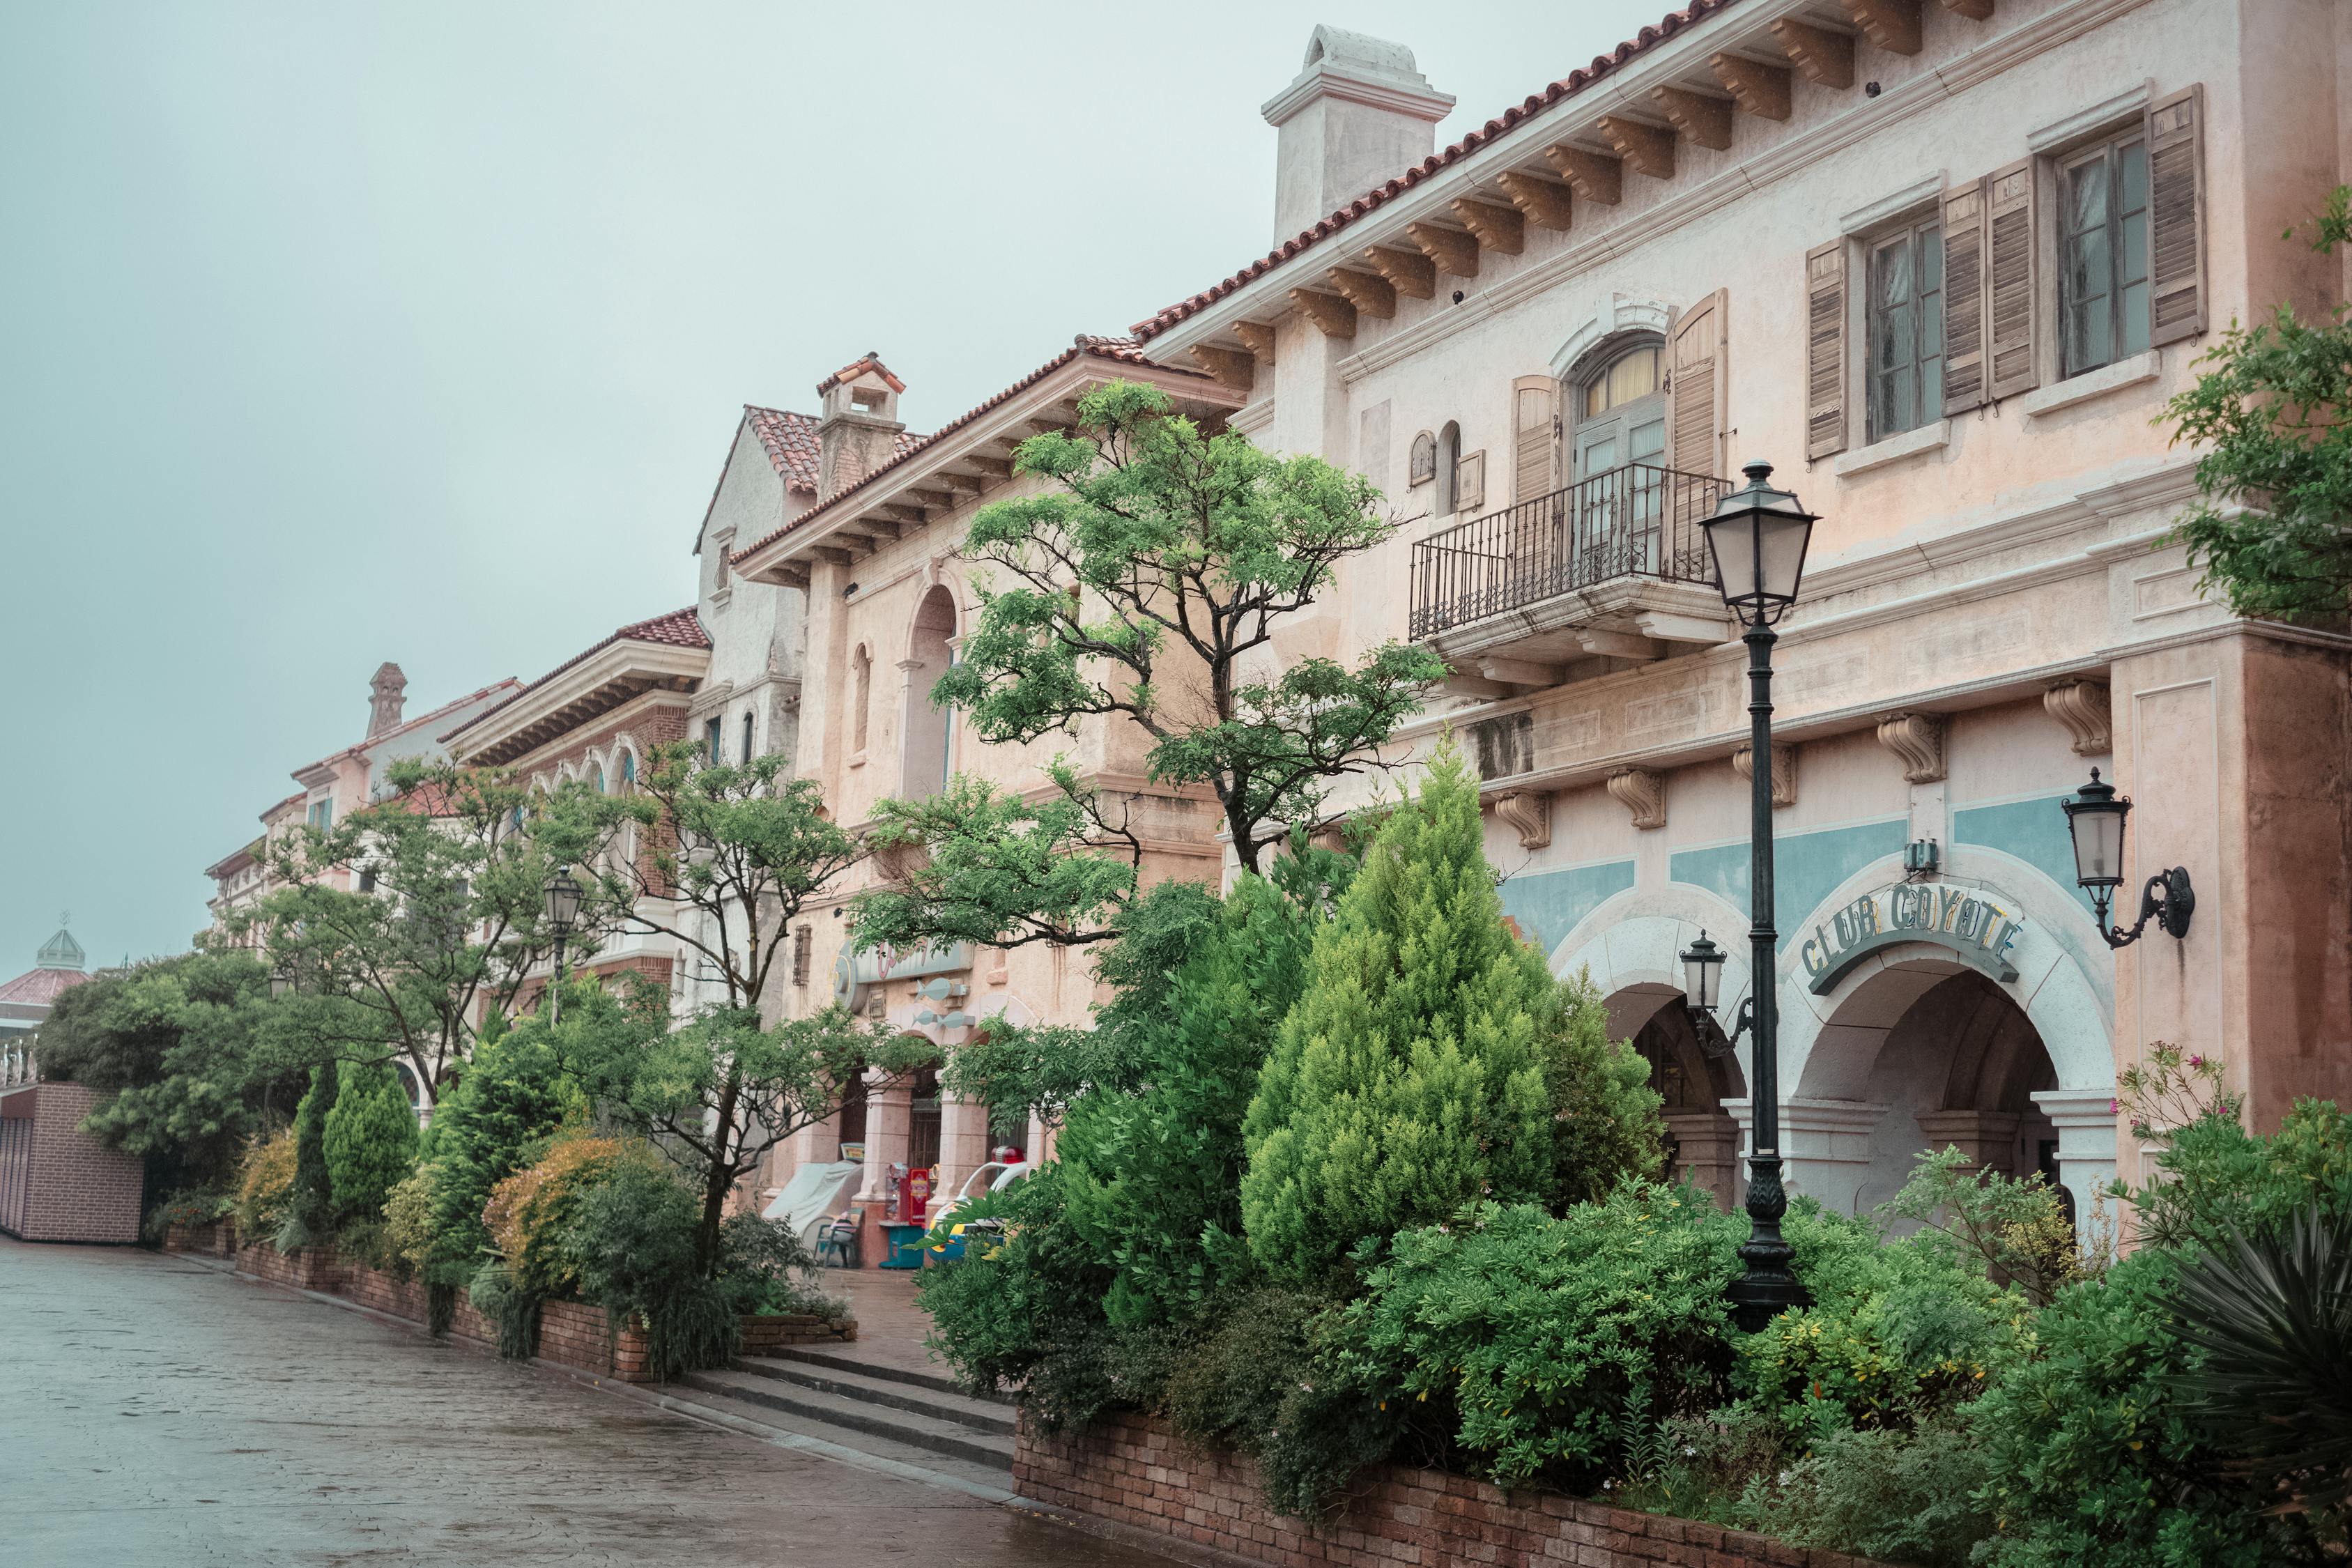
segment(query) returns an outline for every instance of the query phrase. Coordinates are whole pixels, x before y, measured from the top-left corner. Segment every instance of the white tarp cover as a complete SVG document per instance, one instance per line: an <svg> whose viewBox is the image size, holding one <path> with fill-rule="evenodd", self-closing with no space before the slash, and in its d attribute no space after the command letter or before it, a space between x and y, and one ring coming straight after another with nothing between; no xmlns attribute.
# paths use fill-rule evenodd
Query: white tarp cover
<svg viewBox="0 0 2352 1568"><path fill-rule="evenodd" d="M864 1166L856 1162L804 1164L799 1167L762 1213L762 1218L787 1223L805 1244L814 1250L817 1226L826 1219L846 1211Z"/></svg>

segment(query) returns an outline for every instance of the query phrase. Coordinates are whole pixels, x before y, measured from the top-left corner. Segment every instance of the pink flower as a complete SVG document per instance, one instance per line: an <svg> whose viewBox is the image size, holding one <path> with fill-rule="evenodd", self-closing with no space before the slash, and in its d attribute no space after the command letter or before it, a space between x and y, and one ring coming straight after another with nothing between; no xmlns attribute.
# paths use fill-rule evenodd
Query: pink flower
<svg viewBox="0 0 2352 1568"><path fill-rule="evenodd" d="M2188 1065L2193 1068L2200 1068L2204 1064L2204 1059L2200 1054L2192 1054L2188 1058Z"/></svg>
<svg viewBox="0 0 2352 1568"><path fill-rule="evenodd" d="M2109 1107L2111 1114L2119 1111L2120 1107L2118 1100L2111 1099Z"/></svg>

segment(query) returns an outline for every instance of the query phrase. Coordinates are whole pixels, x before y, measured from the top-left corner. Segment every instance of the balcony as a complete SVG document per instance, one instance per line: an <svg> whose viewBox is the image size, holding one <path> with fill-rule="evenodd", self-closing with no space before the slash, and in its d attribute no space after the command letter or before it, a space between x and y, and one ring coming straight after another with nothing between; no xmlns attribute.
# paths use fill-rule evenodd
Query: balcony
<svg viewBox="0 0 2352 1568"><path fill-rule="evenodd" d="M1729 622L1714 583L1701 524L1733 481L1643 465L1627 465L1433 535L1412 547L1410 636L1455 664L1454 689L1469 695L1504 696L1513 688L1539 688L1664 657L1677 646L1713 646L1729 636Z"/></svg>

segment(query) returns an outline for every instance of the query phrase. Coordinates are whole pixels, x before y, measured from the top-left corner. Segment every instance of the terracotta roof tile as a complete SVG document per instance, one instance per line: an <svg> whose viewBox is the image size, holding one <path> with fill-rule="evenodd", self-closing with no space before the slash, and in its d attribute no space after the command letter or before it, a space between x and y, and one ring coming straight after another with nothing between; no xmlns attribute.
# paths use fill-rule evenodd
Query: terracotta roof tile
<svg viewBox="0 0 2352 1568"><path fill-rule="evenodd" d="M445 742L502 710L524 696L607 647L625 640L708 650L713 644L692 606L623 626L514 692L465 724L438 737Z"/></svg>
<svg viewBox="0 0 2352 1568"><path fill-rule="evenodd" d="M904 393L905 385L880 360L877 354L870 352L835 373L818 384L817 393L821 396L841 384L869 369L880 375L895 393Z"/></svg>
<svg viewBox="0 0 2352 1568"><path fill-rule="evenodd" d="M814 506L762 538L730 553L730 561L739 563L755 551L830 512L835 506L877 482L933 442L950 434L1015 396L1056 370L1083 356L1153 368L1205 380L1210 378L1194 372L1157 365L1139 350L1134 339L1081 335L1075 340L1071 348L927 436L900 436L892 458L833 497Z"/></svg>
<svg viewBox="0 0 2352 1568"><path fill-rule="evenodd" d="M793 412L746 405L744 414L778 474L783 477L789 489L814 493L817 489L820 451L815 416Z"/></svg>
<svg viewBox="0 0 2352 1568"><path fill-rule="evenodd" d="M1148 341L1286 262L1475 152L1492 144L1553 105L1587 89L1654 47L1699 21L1727 9L1737 0L1694 0L1685 8L1669 13L1656 25L1643 27L1635 37L1544 89L1444 150L1361 196L1226 279L1134 325L1134 341Z"/></svg>
<svg viewBox="0 0 2352 1568"><path fill-rule="evenodd" d="M51 1005L63 993L93 978L90 974L78 971L45 968L37 968L0 985L0 1003L30 1005Z"/></svg>

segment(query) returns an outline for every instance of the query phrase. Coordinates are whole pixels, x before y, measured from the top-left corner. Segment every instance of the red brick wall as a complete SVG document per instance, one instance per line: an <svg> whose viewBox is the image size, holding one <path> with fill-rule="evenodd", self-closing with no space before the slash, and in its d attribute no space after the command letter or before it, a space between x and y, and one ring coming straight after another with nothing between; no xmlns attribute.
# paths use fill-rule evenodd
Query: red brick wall
<svg viewBox="0 0 2352 1568"><path fill-rule="evenodd" d="M1023 1413L1016 1442L1015 1490L1024 1499L1280 1568L1362 1568L1466 1563L1518 1568L1563 1563L1597 1568L1874 1568L1862 1560L1833 1552L1789 1547L1760 1536L1551 1495L1508 1495L1490 1485L1435 1471L1386 1466L1370 1474L1341 1516L1319 1527L1276 1515L1263 1502L1255 1465L1238 1455L1191 1452L1161 1422L1131 1414L1107 1418L1084 1433L1046 1436Z"/></svg>
<svg viewBox="0 0 2352 1568"><path fill-rule="evenodd" d="M837 1322L812 1315L754 1315L742 1318L743 1354L765 1354L783 1346L809 1343L850 1342L856 1340L857 1325L854 1319Z"/></svg>
<svg viewBox="0 0 2352 1568"><path fill-rule="evenodd" d="M608 1344L606 1310L599 1306L550 1300L541 1305L539 1355L541 1360L592 1372L630 1384L646 1384L654 1381L647 1368L647 1347L643 1331L634 1325L625 1327Z"/></svg>
<svg viewBox="0 0 2352 1568"><path fill-rule="evenodd" d="M100 1096L86 1085L43 1082L0 1096L0 1117L9 1123L5 1142L6 1171L0 1173L0 1228L24 1240L128 1244L139 1240L144 1170L139 1158L109 1150L79 1130L79 1122L95 1106Z"/></svg>

